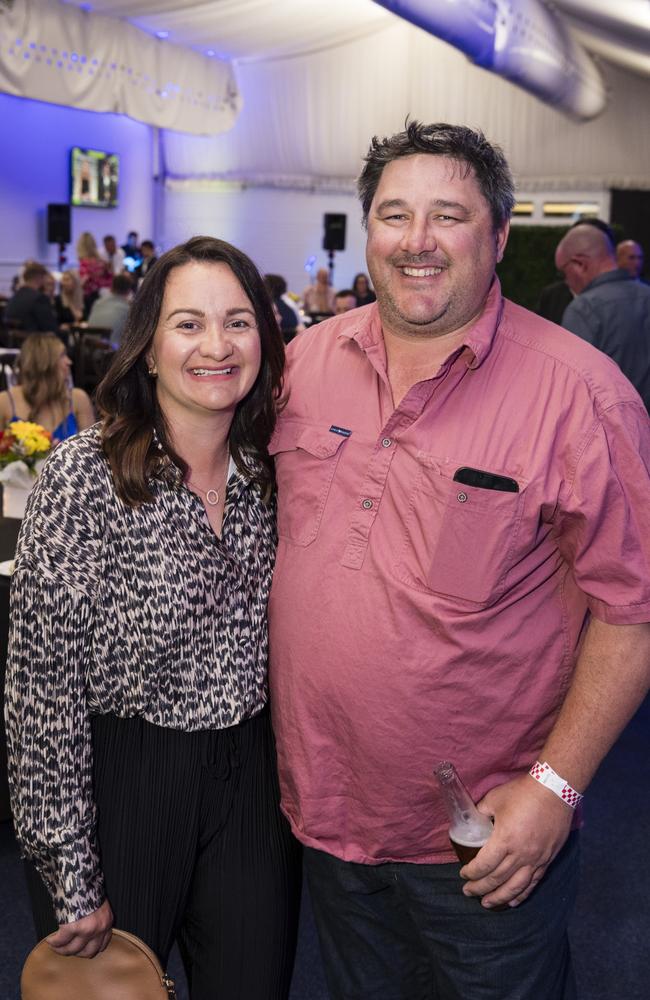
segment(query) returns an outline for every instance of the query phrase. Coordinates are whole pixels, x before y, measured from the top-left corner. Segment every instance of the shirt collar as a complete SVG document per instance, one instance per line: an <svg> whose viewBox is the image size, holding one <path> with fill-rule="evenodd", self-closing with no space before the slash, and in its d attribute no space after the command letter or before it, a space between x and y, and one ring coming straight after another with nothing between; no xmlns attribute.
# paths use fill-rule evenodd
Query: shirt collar
<svg viewBox="0 0 650 1000"><path fill-rule="evenodd" d="M628 271L622 268L618 268L602 273L595 278L584 288L580 294L604 284L625 280L631 281L635 280Z"/></svg>
<svg viewBox="0 0 650 1000"><path fill-rule="evenodd" d="M467 352L467 364L469 368L476 369L481 365L490 352L502 314L504 301L499 280L495 274L486 299L483 309L472 325L467 329L460 350ZM355 318L356 322L347 322L337 333L338 337L355 341L364 352L369 353L383 346L383 335L377 302L372 304L356 311L360 314ZM460 348L456 348L453 354L458 354Z"/></svg>

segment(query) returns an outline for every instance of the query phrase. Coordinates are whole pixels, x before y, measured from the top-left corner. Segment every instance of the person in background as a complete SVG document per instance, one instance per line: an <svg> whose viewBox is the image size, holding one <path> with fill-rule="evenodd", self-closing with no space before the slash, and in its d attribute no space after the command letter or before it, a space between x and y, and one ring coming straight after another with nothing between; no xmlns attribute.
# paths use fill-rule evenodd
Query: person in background
<svg viewBox="0 0 650 1000"><path fill-rule="evenodd" d="M578 803L602 759L647 692L650 662L650 423L635 388L602 353L502 296L495 268L506 247L515 189L505 156L478 131L458 125L411 122L402 133L372 141L358 184L367 235L367 263L378 302L307 331L287 348L286 403L270 446L276 464L279 544L270 603L271 695L284 811L301 842L331 1000L568 1000L575 997L567 928L578 880ZM441 760L452 760L494 830L471 862L461 868L449 843L449 822L431 772Z"/></svg>
<svg viewBox="0 0 650 1000"><path fill-rule="evenodd" d="M0 430L5 430L13 420L31 421L40 425L50 432L55 442L60 442L91 426L96 419L91 400L82 389L70 387L71 363L64 346L58 337L49 333L29 335L24 342L18 358L17 369L19 384L8 390L0 393Z"/></svg>
<svg viewBox="0 0 650 1000"><path fill-rule="evenodd" d="M558 244L555 257L556 266L563 274L575 297L564 312L562 325L612 358L638 391L650 414L650 287L634 278L629 270L618 267L613 245L604 233L589 225L580 225L572 228Z"/></svg>
<svg viewBox="0 0 650 1000"><path fill-rule="evenodd" d="M618 243L616 247L616 262L618 267L627 271L633 279L640 279L643 271L644 261L644 254L643 249L640 244L633 240L625 240Z"/></svg>
<svg viewBox="0 0 650 1000"><path fill-rule="evenodd" d="M125 257L129 257L138 261L141 256L138 241L138 233L135 231L130 231L127 235L127 239L121 248L124 251Z"/></svg>
<svg viewBox="0 0 650 1000"><path fill-rule="evenodd" d="M124 272L124 266L125 254L123 249L117 246L115 236L110 234L103 237L103 247L100 251L100 255L107 263L112 276Z"/></svg>
<svg viewBox="0 0 650 1000"><path fill-rule="evenodd" d="M275 552L275 507L272 464L267 449L281 386L284 348L261 277L250 259L224 241L198 236L163 255L136 295L121 347L96 395L102 422L53 451L29 498L12 580L12 623L7 670L7 741L13 816L18 839L48 888L48 898L36 904L37 927L57 953L91 958L107 945L114 924L141 937L165 965L173 942L178 937L193 1000L287 1000L294 956L300 892L300 851L279 808L275 755L267 702L267 601Z"/></svg>
<svg viewBox="0 0 650 1000"><path fill-rule="evenodd" d="M352 287L356 300L357 307L369 304L377 300L374 292L370 287L368 276L364 273L359 273L355 276Z"/></svg>
<svg viewBox="0 0 650 1000"><path fill-rule="evenodd" d="M60 326L66 327L82 323L84 306L82 289L78 273L72 269L67 269L61 276L59 293L55 296L54 305L58 322Z"/></svg>
<svg viewBox="0 0 650 1000"><path fill-rule="evenodd" d="M76 243L76 250L79 268L79 274L84 300L84 315L86 319L92 306L102 291L110 287L112 279L112 274L107 262L100 257L95 239L90 232L83 232Z"/></svg>
<svg viewBox="0 0 650 1000"><path fill-rule="evenodd" d="M129 275L124 273L115 275L112 280L111 290L109 294L100 298L93 304L88 319L88 326L110 329L110 342L115 347L119 347L123 331L128 317L133 288L133 282Z"/></svg>
<svg viewBox="0 0 650 1000"><path fill-rule="evenodd" d="M266 274L264 278L265 285L278 312L280 325L285 344L290 342L298 333L304 330L300 312L296 304L287 293L287 282L281 275L271 274Z"/></svg>
<svg viewBox="0 0 650 1000"><path fill-rule="evenodd" d="M315 284L308 286L303 293L303 305L305 312L309 315L318 315L326 314L333 315L335 311L334 292L329 283L329 271L325 268L321 268L317 270Z"/></svg>
<svg viewBox="0 0 650 1000"><path fill-rule="evenodd" d="M357 307L357 300L354 292L350 289L343 289L336 292L335 299L335 314L338 315L351 310Z"/></svg>
<svg viewBox="0 0 650 1000"><path fill-rule="evenodd" d="M43 290L46 284L49 272L43 265L37 262L31 262L26 264L23 272L22 283L7 303L4 317L6 325L10 328L14 320L21 330L49 332L57 333L58 325L52 303Z"/></svg>
<svg viewBox="0 0 650 1000"><path fill-rule="evenodd" d="M155 254L155 248L153 242L149 240L143 240L140 249L141 259L139 264L134 273L138 281L142 280L148 272L151 267L156 263L157 258Z"/></svg>

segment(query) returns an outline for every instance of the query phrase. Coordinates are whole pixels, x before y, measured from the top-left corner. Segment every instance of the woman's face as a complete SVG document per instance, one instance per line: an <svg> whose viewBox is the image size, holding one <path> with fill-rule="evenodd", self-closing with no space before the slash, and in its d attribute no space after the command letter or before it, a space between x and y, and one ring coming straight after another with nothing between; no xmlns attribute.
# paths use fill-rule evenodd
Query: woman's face
<svg viewBox="0 0 650 1000"><path fill-rule="evenodd" d="M365 275L359 275L356 280L356 285L355 290L357 294L362 296L366 294L368 290L368 281Z"/></svg>
<svg viewBox="0 0 650 1000"><path fill-rule="evenodd" d="M73 294L75 287L75 281L72 275L64 273L61 278L61 287L63 291L67 294Z"/></svg>
<svg viewBox="0 0 650 1000"><path fill-rule="evenodd" d="M155 366L158 401L171 426L175 417L229 414L231 420L238 404L252 388L261 367L261 345L254 307L236 277L225 263L192 262L171 270L167 279L159 321L146 359L149 367Z"/></svg>
<svg viewBox="0 0 650 1000"><path fill-rule="evenodd" d="M54 297L56 289L56 283L54 278L51 274L47 274L43 280L42 289L43 292L47 297L52 298Z"/></svg>

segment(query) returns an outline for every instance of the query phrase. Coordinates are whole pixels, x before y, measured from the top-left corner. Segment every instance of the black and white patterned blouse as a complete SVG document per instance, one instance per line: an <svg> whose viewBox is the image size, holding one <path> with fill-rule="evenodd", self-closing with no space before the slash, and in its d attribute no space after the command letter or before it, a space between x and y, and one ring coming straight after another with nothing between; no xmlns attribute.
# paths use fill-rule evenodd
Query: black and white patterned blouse
<svg viewBox="0 0 650 1000"><path fill-rule="evenodd" d="M105 895L98 858L92 785L91 714L113 713L122 717L140 716L156 725L189 731L224 728L256 714L266 702L267 638L266 609L275 552L275 507L263 504L259 490L235 469L229 477L221 540L214 534L200 499L183 485L178 470L169 463L164 474L150 482L156 501L133 509L118 499L96 426L57 447L48 460L29 499L20 534L11 596L12 614L6 684L6 712L10 786L15 827L24 853L33 859L50 891L59 923L81 918L101 905Z"/></svg>

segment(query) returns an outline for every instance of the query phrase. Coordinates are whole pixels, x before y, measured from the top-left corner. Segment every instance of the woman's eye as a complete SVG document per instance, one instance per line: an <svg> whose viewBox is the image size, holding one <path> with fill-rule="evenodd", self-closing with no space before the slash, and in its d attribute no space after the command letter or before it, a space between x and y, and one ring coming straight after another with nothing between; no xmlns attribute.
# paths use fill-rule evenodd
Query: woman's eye
<svg viewBox="0 0 650 1000"><path fill-rule="evenodd" d="M228 325L228 329L229 328L237 330L242 330L250 328L251 324L249 321L241 319L231 321Z"/></svg>
<svg viewBox="0 0 650 1000"><path fill-rule="evenodd" d="M196 322L192 320L181 321L178 325L178 329L190 331L196 330L197 326Z"/></svg>

